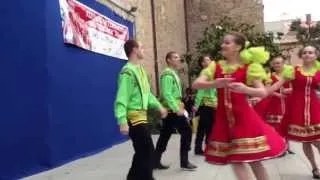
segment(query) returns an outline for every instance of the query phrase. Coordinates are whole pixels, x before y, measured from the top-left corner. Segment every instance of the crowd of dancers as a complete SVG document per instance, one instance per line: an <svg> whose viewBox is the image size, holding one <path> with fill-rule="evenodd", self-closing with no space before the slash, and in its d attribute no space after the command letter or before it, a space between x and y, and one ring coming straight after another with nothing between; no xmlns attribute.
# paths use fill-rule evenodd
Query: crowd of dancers
<svg viewBox="0 0 320 180"><path fill-rule="evenodd" d="M135 152L129 172L126 180L154 180L153 170L157 169L164 170L170 167L161 163L161 158L166 149L171 134L176 131L181 135L180 146L180 167L185 170L196 170L197 166L189 161L188 154L191 149L192 131L190 125L190 112L197 112L200 117L196 137L194 151L196 155L204 155L206 162L217 164L231 164L236 177L240 180L249 180L251 177L246 165L248 164L257 180L268 180L268 173L261 161L273 158L280 158L287 153L294 154L289 147L289 141L296 141L302 144L303 151L313 169L311 173L313 178L320 179L320 171L316 162L312 146L316 147L320 151L320 101L316 93L320 84L320 64L317 60L319 53L314 46L304 46L299 53L302 65L292 66L285 64L285 58L281 56L271 57L263 47L251 47L242 34L235 32L230 32L225 36L220 48L224 60L211 61L210 56L205 55L199 59L199 64L202 70L199 76L192 84L192 89L198 89L194 107L188 107L183 103L182 84L177 71L181 65L180 55L176 52L170 52L166 55L165 60L167 67L160 76L160 101L151 92L147 74L142 66L144 56L142 44L134 40L129 40L124 44L124 49L128 58L128 62L121 70L118 81L118 90L115 102L115 114L120 128L120 132L130 137ZM155 147L153 143L147 120L147 111L150 108L158 109L162 117L162 124L159 137ZM270 58L272 72L268 74L263 66ZM203 140L205 145L203 150Z"/></svg>

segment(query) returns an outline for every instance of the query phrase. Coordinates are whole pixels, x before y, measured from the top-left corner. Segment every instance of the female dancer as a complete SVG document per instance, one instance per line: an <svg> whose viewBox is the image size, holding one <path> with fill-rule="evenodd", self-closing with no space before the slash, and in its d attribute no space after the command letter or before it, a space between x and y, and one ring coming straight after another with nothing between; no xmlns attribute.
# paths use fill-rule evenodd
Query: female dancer
<svg viewBox="0 0 320 180"><path fill-rule="evenodd" d="M209 138L205 153L207 161L212 163L223 164L231 163L235 173L239 180L250 180L249 172L244 163L249 163L257 180L267 180L268 176L265 169L260 161L266 159L275 157L280 155L286 151L286 144L284 140L272 127L265 123L257 113L251 108L247 99L247 95L263 97L267 95L267 91L264 87L262 82L267 76L262 66L256 62L266 61L269 57L269 53L265 52L263 47L245 49L246 40L244 36L238 33L232 32L225 36L222 45L222 53L226 60L216 63L212 63L202 75L193 83L193 87L198 89L203 88L217 88L218 92L218 106L216 112L216 117L212 132Z"/></svg>
<svg viewBox="0 0 320 180"><path fill-rule="evenodd" d="M285 100L286 100L285 96L290 94L292 90L291 85L288 81L276 92L272 93L272 94L269 99L268 105L265 111L265 116L266 122L273 126L279 133L280 123L281 121L285 112ZM271 75L272 84L276 83L279 80L284 68L284 58L281 56L277 56L272 59L271 64L272 68L274 71Z"/></svg>
<svg viewBox="0 0 320 180"><path fill-rule="evenodd" d="M292 91L291 83L287 82L278 90L278 91L274 92L269 96L263 99L255 105L254 109L257 111L260 116L264 118L267 123L274 127L277 132L281 134L280 128L280 124L282 120L285 113L286 105L286 96L290 95ZM270 80L271 85L279 81L282 73L285 66L284 62L285 58L281 56L277 56L273 58L272 57L271 64L272 70L274 71L271 75ZM291 154L296 154L288 148L287 153ZM289 141L288 143L288 147L289 147Z"/></svg>
<svg viewBox="0 0 320 180"><path fill-rule="evenodd" d="M320 105L320 100L317 98L316 91L320 84L320 63L316 60L318 56L318 52L314 46L306 46L298 53L303 62L302 66L294 66L296 67L289 66L285 68L282 77L284 79L279 81L269 88L269 92L279 88L288 81L290 81L292 85L292 94L288 98L285 115L281 124L281 129L284 134L289 140L293 140L302 143L304 153L309 161L313 169L312 172L313 178L320 179L320 172L317 164L315 160L314 153L312 149L313 144L320 152L320 113L319 109Z"/></svg>

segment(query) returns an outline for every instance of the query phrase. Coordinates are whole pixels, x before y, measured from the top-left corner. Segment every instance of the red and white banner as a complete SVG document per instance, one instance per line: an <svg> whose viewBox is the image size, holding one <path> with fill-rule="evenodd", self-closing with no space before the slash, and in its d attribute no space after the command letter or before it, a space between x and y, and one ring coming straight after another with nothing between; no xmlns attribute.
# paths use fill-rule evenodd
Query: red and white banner
<svg viewBox="0 0 320 180"><path fill-rule="evenodd" d="M129 32L128 27L118 23L104 16L90 8L79 2L75 0L60 0L60 6L62 19L63 31L64 43L72 44L87 50L121 59L127 59L124 51L123 46L125 42L129 37Z"/></svg>

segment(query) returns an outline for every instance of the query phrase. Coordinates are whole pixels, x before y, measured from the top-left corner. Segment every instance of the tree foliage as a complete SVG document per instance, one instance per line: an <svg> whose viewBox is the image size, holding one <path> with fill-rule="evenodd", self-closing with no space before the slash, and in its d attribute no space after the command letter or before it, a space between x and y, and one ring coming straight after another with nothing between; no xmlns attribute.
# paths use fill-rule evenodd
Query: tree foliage
<svg viewBox="0 0 320 180"><path fill-rule="evenodd" d="M189 75L191 77L197 76L200 70L198 63L199 56L208 54L216 60L219 60L223 58L221 54L220 55L222 41L224 36L229 32L233 31L240 32L245 35L248 40L252 46L264 46L271 54L271 56L280 55L281 51L279 44L274 43L275 40L280 40L283 33L278 33L266 32L268 33L261 32L257 32L254 25L232 21L232 19L228 17L223 17L218 23L212 24L204 30L202 37L197 43L196 48L196 52L192 54L187 54L183 57L188 65Z"/></svg>
<svg viewBox="0 0 320 180"><path fill-rule="evenodd" d="M296 37L299 42L303 45L312 45L320 49L320 23L319 21L314 24L315 25L310 26L304 25L306 26L302 26L303 22L302 23L301 19L297 19L293 21L290 27L291 32L292 31L296 31L297 33Z"/></svg>

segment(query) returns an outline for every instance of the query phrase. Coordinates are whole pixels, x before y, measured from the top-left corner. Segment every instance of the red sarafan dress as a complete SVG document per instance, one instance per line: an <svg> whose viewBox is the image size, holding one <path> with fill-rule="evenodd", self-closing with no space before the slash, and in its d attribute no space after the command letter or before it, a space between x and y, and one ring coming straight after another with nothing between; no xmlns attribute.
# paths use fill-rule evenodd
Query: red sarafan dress
<svg viewBox="0 0 320 180"><path fill-rule="evenodd" d="M272 96L272 95L267 98L268 99L268 103L265 109L264 115L263 117L267 123L274 127L276 130L277 131L280 133L280 125L286 110L286 100L287 98L283 96L284 97ZM283 90L291 87L290 83L288 82L287 82L277 91L275 92L282 94L283 94ZM273 84L279 81L279 76L277 76L274 72L271 76L272 84Z"/></svg>
<svg viewBox="0 0 320 180"><path fill-rule="evenodd" d="M238 162L249 162L258 161L275 157L283 154L287 148L285 141L270 125L266 124L250 105L245 94L231 92L229 88L220 88L218 91L218 106L216 112L216 119L210 137L209 137L205 152L206 160L211 163L222 164ZM216 64L214 74L214 78L231 77L235 79L235 82L247 83L247 73L249 65L243 65L231 73L225 73L221 64Z"/></svg>
<svg viewBox="0 0 320 180"><path fill-rule="evenodd" d="M293 89L292 93L288 98L286 107L286 111L281 128L284 134L290 140L301 142L305 142L320 141L320 101L316 94L316 90L320 82L320 71L314 67L314 72L308 73L304 73L301 67L296 66L293 71L291 83Z"/></svg>
<svg viewBox="0 0 320 180"><path fill-rule="evenodd" d="M264 118L266 116L266 112L267 106L268 106L270 101L270 97L266 97L264 98L260 101L255 104L252 105L254 109L260 117Z"/></svg>
<svg viewBox="0 0 320 180"><path fill-rule="evenodd" d="M252 104L252 105L254 109L258 114L259 115L264 119L266 115L266 110L269 104L271 98L270 97L270 96L264 98L263 99L256 103ZM272 80L270 75L270 78L267 79L271 82L265 81L264 85L265 84L272 84Z"/></svg>

